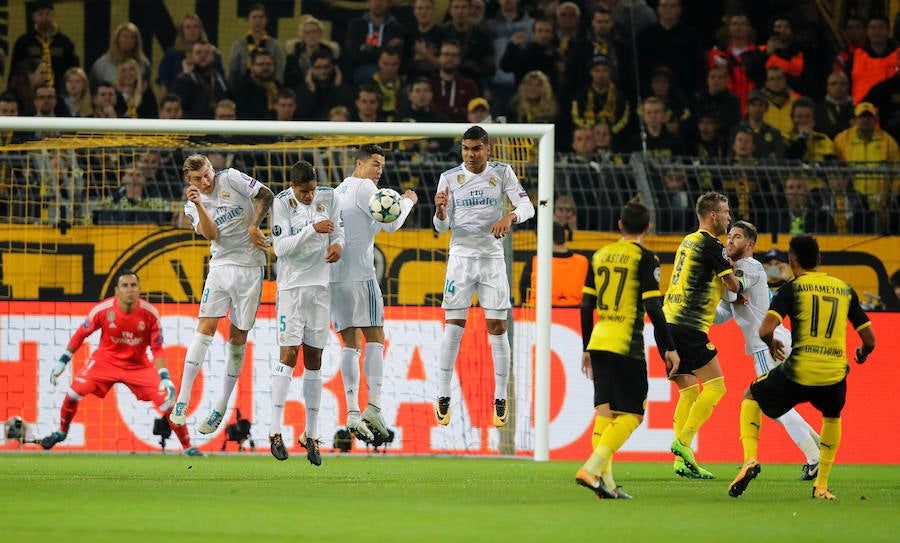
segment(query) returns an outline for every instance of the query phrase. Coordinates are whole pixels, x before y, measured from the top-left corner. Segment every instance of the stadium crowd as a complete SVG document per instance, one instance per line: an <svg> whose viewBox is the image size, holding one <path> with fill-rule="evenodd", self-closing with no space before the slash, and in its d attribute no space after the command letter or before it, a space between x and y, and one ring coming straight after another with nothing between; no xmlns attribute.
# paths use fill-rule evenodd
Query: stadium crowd
<svg viewBox="0 0 900 543"><path fill-rule="evenodd" d="M620 178L603 173L628 161L627 154L637 152L651 165L659 231L684 231L684 217L692 223L692 203L700 192L712 189L727 193L736 219L752 220L763 231L794 233L897 233L900 213L900 180L889 167L900 159L897 141L900 136L900 51L888 18L869 2L866 20L852 14L845 19L839 46L812 1L725 2L719 13L691 0L448 0L368 0L357 9L329 9L324 1L308 0L295 37L280 40L270 34L265 4L251 4L246 11L246 35L231 44L212 44L198 15L188 13L179 20L174 45L166 51L155 73L145 53L139 24L124 21L113 30L108 51L92 62L81 62L48 0L31 1L33 27L13 42L7 91L0 95L0 115L154 118L449 122L545 122L557 125L558 194L571 194L582 215L602 206L617 211L632 195L630 186L610 186ZM100 198L133 204L155 190L143 154L108 170L117 177ZM15 193L22 183L5 181L0 196L2 216L47 218L48 213L26 208L37 199ZM58 179L79 167L45 155L28 160L35 171L53 171ZM458 161L452 141L434 139L410 150ZM182 197L178 175L157 196L163 200ZM45 133L2 135L4 144L43 138ZM614 201L599 203L598 187L612 189ZM77 189L55 186L49 192L77 193ZM230 136L214 136L208 142L241 140ZM447 8L443 22L437 19L438 8ZM602 220L591 227L614 230Z"/></svg>

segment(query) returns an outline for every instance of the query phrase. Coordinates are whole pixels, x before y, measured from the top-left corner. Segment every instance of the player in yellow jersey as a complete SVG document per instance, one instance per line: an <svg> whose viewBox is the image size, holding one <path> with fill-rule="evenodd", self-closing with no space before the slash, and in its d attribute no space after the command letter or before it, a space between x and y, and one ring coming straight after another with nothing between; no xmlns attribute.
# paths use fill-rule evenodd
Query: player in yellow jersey
<svg viewBox="0 0 900 543"><path fill-rule="evenodd" d="M677 475L692 478L713 478L713 474L698 465L694 458L691 442L704 422L709 419L715 406L725 393L724 379L715 346L711 343L707 335L714 318L723 287L732 292L740 293L743 285L734 274L725 249L717 237L725 234L731 218L727 197L721 193L709 192L699 197L695 208L700 228L684 238L677 251L669 288L666 293L663 307L669 330L681 359L679 370L673 379L679 390L679 398L673 418L675 437L670 449L676 456L674 467Z"/></svg>
<svg viewBox="0 0 900 543"><path fill-rule="evenodd" d="M777 418L801 403L808 402L822 413L823 420L820 435L820 463L812 494L815 499L835 500L835 496L828 490L828 481L841 436L841 412L845 403L849 366L846 354L846 324L849 320L863 342L856 350L855 362L862 364L875 348L875 336L869 319L861 307L856 293L846 282L818 271L820 260L819 246L815 238L809 235L798 235L790 241L789 262L795 278L779 289L759 329L759 336L767 344L775 360L785 360L785 348L781 341L774 338L774 331L785 317L791 318L792 352L785 361L754 381L744 394L740 418L740 432L744 453L744 464L729 488L729 496L739 497L760 471L757 455L762 412L771 418Z"/></svg>
<svg viewBox="0 0 900 543"><path fill-rule="evenodd" d="M644 313L648 314L653 324L656 341L671 376L677 371L680 360L668 330L662 308L662 295L659 289L660 264L657 255L640 244L650 227L650 216L648 208L635 198L622 209L618 225L623 235L622 239L595 252L585 282L581 315L584 346L582 365L586 374L593 378L596 413L592 455L576 475L576 482L590 489L600 498L632 499L617 486L612 476L611 462L614 452L621 447L643 419L648 391L647 367L643 339ZM596 311L596 325L593 318Z"/></svg>

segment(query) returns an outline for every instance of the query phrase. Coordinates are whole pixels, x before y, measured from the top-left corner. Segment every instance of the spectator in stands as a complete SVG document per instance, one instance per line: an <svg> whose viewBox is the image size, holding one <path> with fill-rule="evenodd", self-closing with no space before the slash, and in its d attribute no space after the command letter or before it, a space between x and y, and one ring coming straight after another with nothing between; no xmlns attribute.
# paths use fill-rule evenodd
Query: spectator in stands
<svg viewBox="0 0 900 543"><path fill-rule="evenodd" d="M865 97L864 101L872 103L880 114L881 125L895 140L900 141L900 50L896 56L897 72L892 76L874 85Z"/></svg>
<svg viewBox="0 0 900 543"><path fill-rule="evenodd" d="M272 116L276 96L280 87L276 79L274 55L266 49L257 48L250 54L251 62L250 71L241 76L233 90L232 96L237 106L238 119L266 119Z"/></svg>
<svg viewBox="0 0 900 543"><path fill-rule="evenodd" d="M726 16L728 29L728 43L723 46L717 46L708 52L707 67L719 66L726 69L728 90L739 98L740 111L738 118L746 111L746 100L751 90L756 87L756 81L762 79L766 54L752 41L754 32L746 13L740 12L735 12ZM726 116L722 116L723 121L729 126Z"/></svg>
<svg viewBox="0 0 900 543"><path fill-rule="evenodd" d="M470 124L492 124L494 121L491 115L490 104L485 98L478 97L471 100L467 106L467 119Z"/></svg>
<svg viewBox="0 0 900 543"><path fill-rule="evenodd" d="M729 91L728 76L728 67L715 65L708 69L706 89L694 95L691 107L691 112L695 119L703 112L711 111L716 113L721 122L720 129L726 134L726 127L731 127L740 122L742 109L741 102L736 95Z"/></svg>
<svg viewBox="0 0 900 543"><path fill-rule="evenodd" d="M93 117L100 118L115 118L119 116L116 110L117 95L114 83L106 81L102 81L94 84L93 99Z"/></svg>
<svg viewBox="0 0 900 543"><path fill-rule="evenodd" d="M427 78L420 76L412 79L408 86L406 105L398 112L397 119L405 121L420 122L447 122L446 117L434 108L432 86ZM452 139L444 138L428 138L424 144L424 151L435 153L445 153L450 151L453 145ZM474 97L470 102L479 99Z"/></svg>
<svg viewBox="0 0 900 543"><path fill-rule="evenodd" d="M285 49L287 53L284 80L284 86L292 89L304 83L312 63L312 55L319 51L326 51L332 53L333 58L339 58L340 46L335 42L323 39L325 27L322 21L310 15L303 15L300 19L297 38L286 43Z"/></svg>
<svg viewBox="0 0 900 543"><path fill-rule="evenodd" d="M622 164L621 158L613 153L615 148L611 127L608 123L601 121L592 126L592 130L596 147L596 153L601 161L607 163Z"/></svg>
<svg viewBox="0 0 900 543"><path fill-rule="evenodd" d="M486 22L487 29L493 40L493 47L497 63L493 75L490 79L489 87L492 98L495 113L502 116L506 115L506 106L509 100L515 92L519 81L525 72L520 73L518 81L514 72L505 70L500 66L500 62L514 36L524 36L525 41L530 40L530 34L535 21L520 5L520 0L498 0L498 8L496 14Z"/></svg>
<svg viewBox="0 0 900 543"><path fill-rule="evenodd" d="M334 106L329 111L327 120L331 122L350 122L350 112L348 108L344 106Z"/></svg>
<svg viewBox="0 0 900 543"><path fill-rule="evenodd" d="M666 126L669 132L675 134L683 134L683 123L688 122L691 116L689 107L685 98L677 88L673 87L673 81L674 77L671 71L666 66L658 66L650 74L650 91L649 96L653 96L663 101L666 112Z"/></svg>
<svg viewBox="0 0 900 543"><path fill-rule="evenodd" d="M0 116L18 116L18 103L15 96L8 91L0 93ZM21 143L28 140L27 134L17 131L0 132L0 144L6 145L10 144ZM9 180L9 165L0 161L0 179ZM4 215L0 212L0 216L8 216Z"/></svg>
<svg viewBox="0 0 900 543"><path fill-rule="evenodd" d="M595 159L596 145L594 138L593 129L590 127L583 126L574 128L572 139L572 153L563 156L564 162L572 162L589 163Z"/></svg>
<svg viewBox="0 0 900 543"><path fill-rule="evenodd" d="M144 53L142 47L142 40L139 28L133 22L126 22L117 26L110 41L109 50L96 60L91 69L90 76L91 82L108 81L113 81L117 78L118 66L127 59L133 59L138 65L141 80L147 82L151 81L151 63Z"/></svg>
<svg viewBox="0 0 900 543"><path fill-rule="evenodd" d="M350 121L359 122L372 122L387 121L388 119L380 109L382 100L378 86L370 82L358 86L354 103L355 107Z"/></svg>
<svg viewBox="0 0 900 543"><path fill-rule="evenodd" d="M196 13L190 13L183 16L179 23L174 45L166 51L161 60L158 69L158 76L156 81L159 93L162 96L169 92L176 76L184 71L184 62L193 44L198 41L209 41L200 18ZM216 71L224 76L224 69L219 51L214 48L214 62Z"/></svg>
<svg viewBox="0 0 900 543"><path fill-rule="evenodd" d="M826 96L816 104L815 113L815 125L823 133L832 138L849 127L854 116L854 109L853 100L849 93L849 80L843 72L834 71L827 77Z"/></svg>
<svg viewBox="0 0 900 543"><path fill-rule="evenodd" d="M563 225L554 222L553 230L552 278L551 293L551 307L580 307L582 298L582 290L590 265L587 257L581 254L573 252L566 247L566 231ZM535 307L537 290L537 254L531 260L527 262L520 277L519 291L521 303L528 307Z"/></svg>
<svg viewBox="0 0 900 543"><path fill-rule="evenodd" d="M39 117L56 117L57 98L55 88L48 83L36 88L33 106L34 108L34 116Z"/></svg>
<svg viewBox="0 0 900 543"><path fill-rule="evenodd" d="M776 204L772 187L759 167L759 161L754 156L754 133L748 128L741 128L736 133L731 149L731 170L725 173L719 181L703 178L703 171L699 180L702 190L708 190L707 183L715 190L721 190L728 196L732 220L746 220L756 224L765 224L768 211Z"/></svg>
<svg viewBox="0 0 900 543"><path fill-rule="evenodd" d="M141 168L134 165L127 168L123 171L119 189L112 196L113 203L125 207L139 207L142 201L147 200L146 189L146 178Z"/></svg>
<svg viewBox="0 0 900 543"><path fill-rule="evenodd" d="M534 70L545 72L554 88L558 87L556 63L564 61L558 54L553 20L546 18L539 18L534 20L529 38L528 33L520 31L512 35L502 54L498 65L501 69L513 74L516 90L527 72Z"/></svg>
<svg viewBox="0 0 900 543"><path fill-rule="evenodd" d="M343 55L348 73L354 86L369 80L378 68L377 63L378 56L383 48L387 47L402 48L404 44L403 39L405 29L398 19L388 12L390 0L367 0L368 9L365 14L350 21L347 30Z"/></svg>
<svg viewBox="0 0 900 543"><path fill-rule="evenodd" d="M280 43L277 39L268 35L266 29L268 20L265 5L260 3L254 3L249 6L247 13L248 30L245 36L235 41L232 45L229 56L228 83L228 88L235 92L239 88L242 81L246 81L245 75L250 74L253 70L253 52L263 50L268 52L272 62L272 68L271 81L283 82L285 67L285 56ZM241 101L235 96L239 115L243 115ZM276 89L271 97L275 96Z"/></svg>
<svg viewBox="0 0 900 543"><path fill-rule="evenodd" d="M811 199L818 208L826 228L823 233L854 234L873 233L875 229L875 217L869 211L867 199L855 189L849 165L845 162L837 160L826 161L828 168L826 174L827 185L821 189L812 190Z"/></svg>
<svg viewBox="0 0 900 543"><path fill-rule="evenodd" d="M656 68L661 66L666 68L670 74L677 74L677 79L671 83L683 96L692 96L703 85L703 71L704 53L700 39L695 30L681 22L682 4L681 0L660 0L656 9L659 21L650 25L640 32L637 42L638 56L640 62L642 81L651 81Z"/></svg>
<svg viewBox="0 0 900 543"><path fill-rule="evenodd" d="M507 121L514 123L555 123L559 113L557 103L553 89L547 76L542 71L534 70L525 75L516 93L511 99L507 109Z"/></svg>
<svg viewBox="0 0 900 543"><path fill-rule="evenodd" d="M682 233L692 231L696 229L697 222L695 206L698 195L696 190L689 185L687 175L683 168L675 167L669 167L664 170L662 181L662 186L656 189L655 193L657 212L657 221L655 227L657 232Z"/></svg>
<svg viewBox="0 0 900 543"><path fill-rule="evenodd" d="M810 193L807 180L802 174L793 174L784 180L783 184L784 190L784 200L788 206L779 206L777 210L770 212L770 219L768 225L768 231L775 233L788 233L793 235L807 233L826 233L829 229L826 222L827 217L816 209L810 199Z"/></svg>
<svg viewBox="0 0 900 543"><path fill-rule="evenodd" d="M688 152L692 156L699 157L706 160L714 161L725 158L727 154L725 138L721 135L720 123L716 113L712 111L703 111L697 120L697 132L699 137L691 146Z"/></svg>
<svg viewBox="0 0 900 543"><path fill-rule="evenodd" d="M810 98L802 97L793 102L791 112L792 130L785 136L785 157L791 159L800 159L806 161L822 161L826 156L835 154L834 144L828 136L815 130L814 104Z"/></svg>
<svg viewBox="0 0 900 543"><path fill-rule="evenodd" d="M142 79L141 72L137 62L131 58L126 58L117 65L117 74L114 83L118 95L117 104L117 111L120 117L131 118L157 118L159 114L155 96L151 87L146 80Z"/></svg>
<svg viewBox="0 0 900 543"><path fill-rule="evenodd" d="M802 94L811 94L812 89L807 82L810 78L810 71L802 50L794 35L792 21L787 17L782 15L775 17L772 23L772 29L764 51L768 54L765 67L780 66L785 74L788 86L797 90Z"/></svg>
<svg viewBox="0 0 900 543"><path fill-rule="evenodd" d="M161 97L159 108L159 119L181 119L183 116L183 110L180 98L176 95L171 93Z"/></svg>
<svg viewBox="0 0 900 543"><path fill-rule="evenodd" d="M378 70L372 77L372 81L378 88L381 99L380 110L386 120L392 120L396 114L404 90L406 86L406 77L400 73L401 63L401 48L383 48L378 58Z"/></svg>
<svg viewBox="0 0 900 543"><path fill-rule="evenodd" d="M571 100L575 93L588 83L589 79L582 69L593 58L592 44L585 39L581 25L581 9L577 3L570 1L563 1L558 4L555 11L556 44L557 56L563 60L555 65L555 74L551 79L556 81L555 92L560 99L560 104L566 104Z"/></svg>
<svg viewBox="0 0 900 543"><path fill-rule="evenodd" d="M227 97L229 93L224 75L219 71L216 65L216 59L213 45L201 38L192 44L185 60L185 70L174 78L171 85L172 92L180 97L183 105L185 118L198 119L209 119L213 117L215 106L218 101Z"/></svg>
<svg viewBox="0 0 900 543"><path fill-rule="evenodd" d="M66 110L67 115L73 117L94 117L93 100L90 89L90 84L87 76L83 69L79 67L73 67L66 71L64 75L64 85L63 90L59 97Z"/></svg>
<svg viewBox="0 0 900 543"><path fill-rule="evenodd" d="M772 66L766 69L765 92L769 104L764 116L764 121L781 132L785 139L794 127L791 120L794 102L801 97L788 86L786 76L783 69L779 66Z"/></svg>
<svg viewBox="0 0 900 543"><path fill-rule="evenodd" d="M671 157L685 155L685 146L683 140L676 134L670 133L666 127L665 120L665 107L662 101L655 97L649 97L643 104L642 119L646 138L644 142L641 141L642 136L638 134L634 135L628 149L632 151L639 151L643 149L645 155L660 157Z"/></svg>
<svg viewBox="0 0 900 543"><path fill-rule="evenodd" d="M767 276L767 283L769 288L772 293L777 292L777 290L792 278L792 272L789 265L789 256L787 252L774 248L763 255L760 259Z"/></svg>
<svg viewBox="0 0 900 543"><path fill-rule="evenodd" d="M473 0L450 0L448 12L449 20L443 26L445 32L450 40L454 40L459 43L461 56L459 70L462 75L474 81L481 88L486 88L489 81L497 65L492 37L485 25L475 23L471 17L471 7Z"/></svg>
<svg viewBox="0 0 900 543"><path fill-rule="evenodd" d="M728 141L733 143L738 130L745 128L750 129L753 135L754 157L764 159L777 159L784 158L784 146L781 132L764 121L765 114L769 106L769 101L764 91L760 89L755 89L748 95L746 119L730 130Z"/></svg>
<svg viewBox="0 0 900 543"><path fill-rule="evenodd" d="M41 86L50 84L50 71L48 66L39 59L33 58L28 58L22 62L15 76L11 78L10 84L8 90L15 94L17 98L19 107L19 112L21 116L32 116L35 114L34 105L34 100L36 89Z"/></svg>
<svg viewBox="0 0 900 543"><path fill-rule="evenodd" d="M327 120L328 113L334 106L349 106L353 101L353 94L349 87L344 84L342 74L336 64L333 56L329 51L320 50L311 55L311 66L304 83L295 89L300 101L297 115L300 120Z"/></svg>
<svg viewBox="0 0 900 543"><path fill-rule="evenodd" d="M897 63L895 57L898 53L898 44L889 36L889 21L882 15L875 15L868 20L867 27L867 44L863 47L857 48L850 59L848 70L848 75L851 81L851 93L854 103L862 102L874 85L896 74Z"/></svg>
<svg viewBox="0 0 900 543"><path fill-rule="evenodd" d="M47 82L55 87L61 87L64 82L64 74L70 68L79 66L80 62L76 53L74 44L70 38L61 32L55 21L55 14L53 2L46 0L32 1L32 9L31 18L34 25L15 41L9 61L10 70L8 83L11 88L17 76L23 75L27 78L28 72L23 73L27 68L25 61L31 59L48 64ZM18 104L22 113L22 101Z"/></svg>
<svg viewBox="0 0 900 543"><path fill-rule="evenodd" d="M622 33L623 38L626 42L630 41L633 32L635 36L639 36L641 31L656 22L657 18L652 8L648 6L646 0L619 0L611 3L611 14L616 25Z"/></svg>
<svg viewBox="0 0 900 543"><path fill-rule="evenodd" d="M573 237L573 233L577 230L577 216L575 203L573 197L569 194L563 194L556 197L554 203L554 224L561 225L566 233L566 240L571 241Z"/></svg>
<svg viewBox="0 0 900 543"><path fill-rule="evenodd" d="M854 126L837 135L834 145L837 157L848 162L858 170L870 168L883 168L885 164L900 161L900 150L895 139L877 125L878 121L876 108L870 103L861 101L855 108L856 121ZM869 207L874 210L883 211L888 206L891 196L893 180L886 174L867 174L861 173L855 176L854 182L857 189L868 198Z"/></svg>
<svg viewBox="0 0 900 543"><path fill-rule="evenodd" d="M845 47L838 52L832 64L832 70L846 74L850 73L848 67L855 50L865 46L867 42L867 31L865 22L861 17L854 15L850 15L844 20L843 35L845 42Z"/></svg>
<svg viewBox="0 0 900 543"><path fill-rule="evenodd" d="M625 50L630 50L629 46L623 43L615 33L614 21L608 8L598 5L590 19L590 25L585 35L586 41L590 48L592 58L599 56L608 57L612 71L612 81L619 86L623 85L622 64L620 60Z"/></svg>
<svg viewBox="0 0 900 543"><path fill-rule="evenodd" d="M421 76L429 77L436 73L438 65L438 60L441 45L448 37L444 28L436 23L435 16L435 0L414 0L413 12L416 23L413 29L408 34L408 40L412 46L412 61L409 71L410 78ZM507 2L511 0L502 0Z"/></svg>
<svg viewBox="0 0 900 543"><path fill-rule="evenodd" d="M453 122L466 122L466 106L470 100L480 95L476 82L471 79L460 74L461 49L459 43L454 40L447 40L440 46L439 71L430 80L434 97L434 108Z"/></svg>
<svg viewBox="0 0 900 543"><path fill-rule="evenodd" d="M612 73L608 58L601 56L593 58L590 68L591 84L577 95L571 103L572 122L577 126L592 126L597 123L602 122L609 124L614 138L626 139L629 135L627 131L630 125L631 107L625 97L620 93L611 79Z"/></svg>
<svg viewBox="0 0 900 543"><path fill-rule="evenodd" d="M296 120L296 113L297 105L295 92L287 87L278 91L275 102L274 109L274 120L281 121L291 121Z"/></svg>
<svg viewBox="0 0 900 543"><path fill-rule="evenodd" d="M29 153L28 157L30 174L27 187L20 187L20 192L15 198L14 211L17 215L25 217L38 224L48 224L61 229L63 233L77 221L83 221L87 211L87 201L85 189L84 170L79 164L73 150L43 150ZM54 87L48 85L46 88L55 93Z"/></svg>

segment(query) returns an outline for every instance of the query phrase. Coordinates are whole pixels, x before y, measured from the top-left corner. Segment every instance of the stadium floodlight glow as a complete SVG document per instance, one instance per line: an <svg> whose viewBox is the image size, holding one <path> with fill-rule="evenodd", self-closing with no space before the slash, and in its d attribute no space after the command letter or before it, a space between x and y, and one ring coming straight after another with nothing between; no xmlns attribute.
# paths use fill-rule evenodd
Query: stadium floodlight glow
<svg viewBox="0 0 900 543"><path fill-rule="evenodd" d="M381 123L306 121L285 122L281 121L130 119L39 117L24 117L0 117L0 131L126 133L197 134L219 133L223 134L294 136L298 137L321 136L368 136L374 138L385 138L392 136L460 137L472 123L409 123L403 122ZM549 459L550 355L552 246L554 147L555 143L554 124L490 124L485 127L491 137L535 138L538 143L537 163L538 179L538 192L535 204L537 224L537 275L534 394L534 460L545 461Z"/></svg>

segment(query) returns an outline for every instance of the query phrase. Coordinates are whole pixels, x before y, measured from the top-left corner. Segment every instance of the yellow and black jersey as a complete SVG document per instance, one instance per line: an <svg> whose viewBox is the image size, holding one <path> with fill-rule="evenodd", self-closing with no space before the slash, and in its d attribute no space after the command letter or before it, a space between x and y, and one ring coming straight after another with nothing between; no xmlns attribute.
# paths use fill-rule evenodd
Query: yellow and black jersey
<svg viewBox="0 0 900 543"><path fill-rule="evenodd" d="M592 330L587 350L606 351L641 360L645 359L643 335L645 309L644 300L662 295L659 289L660 265L656 254L635 241L621 240L610 244L595 252L592 258L590 271L587 275L583 292L596 298L597 321Z"/></svg>
<svg viewBox="0 0 900 543"><path fill-rule="evenodd" d="M792 333L792 352L783 364L790 379L802 385L815 386L830 385L841 381L849 371L846 353L846 321L850 321L857 331L871 325L868 317L861 307L856 293L847 283L823 272L806 272L780 288L773 299L769 311L781 320L790 316Z"/></svg>
<svg viewBox="0 0 900 543"><path fill-rule="evenodd" d="M686 236L681 243L677 251L669 288L666 293L663 307L666 319L669 324L679 325L707 333L715 316L715 310L721 295L721 278L733 272L724 247L718 239L705 230L699 230Z"/></svg>

